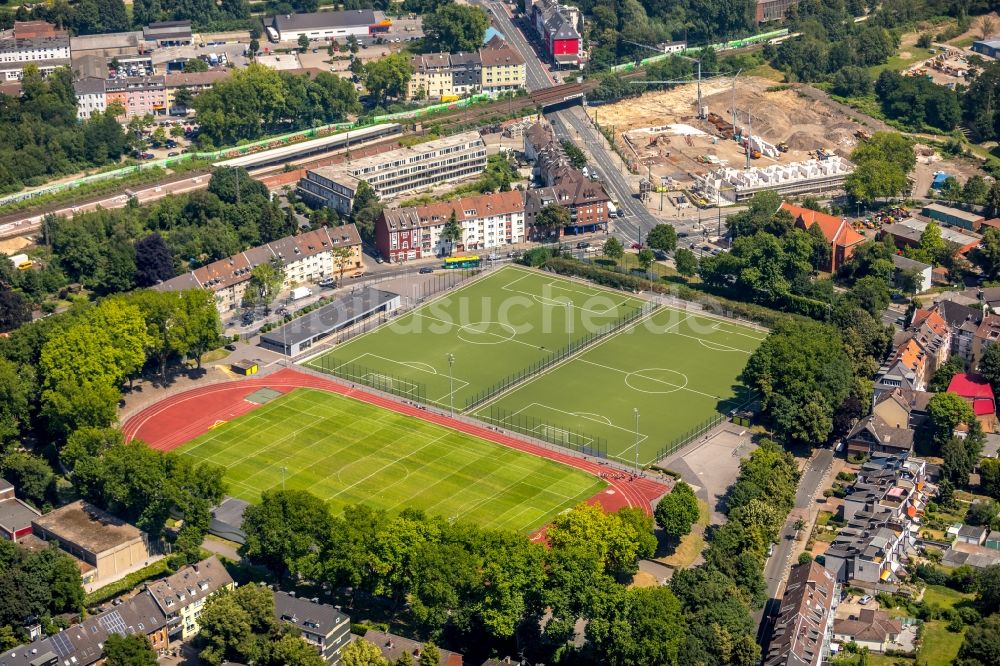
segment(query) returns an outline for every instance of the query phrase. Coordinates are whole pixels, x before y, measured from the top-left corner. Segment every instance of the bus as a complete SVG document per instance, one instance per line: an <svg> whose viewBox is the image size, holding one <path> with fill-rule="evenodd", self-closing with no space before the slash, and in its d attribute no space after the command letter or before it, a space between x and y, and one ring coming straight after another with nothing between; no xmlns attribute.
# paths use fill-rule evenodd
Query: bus
<svg viewBox="0 0 1000 666"><path fill-rule="evenodd" d="M443 268L448 269L456 269L479 268L481 264L481 257L474 255L473 256L457 257L449 257L444 260Z"/></svg>

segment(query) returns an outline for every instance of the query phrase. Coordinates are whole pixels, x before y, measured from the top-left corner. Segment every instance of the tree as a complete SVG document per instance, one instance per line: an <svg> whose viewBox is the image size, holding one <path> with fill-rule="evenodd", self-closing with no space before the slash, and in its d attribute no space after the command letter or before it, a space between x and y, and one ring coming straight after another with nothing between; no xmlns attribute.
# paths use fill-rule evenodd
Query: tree
<svg viewBox="0 0 1000 666"><path fill-rule="evenodd" d="M255 57L259 53L260 49L260 44L257 38L252 38L249 43L248 48L251 57Z"/></svg>
<svg viewBox="0 0 1000 666"><path fill-rule="evenodd" d="M670 493L666 495L658 502L654 512L656 522L670 538L678 539L690 533L692 525L698 520L699 514L698 500L690 486L681 480L675 486Z"/></svg>
<svg viewBox="0 0 1000 666"><path fill-rule="evenodd" d="M216 666L225 661L239 661L243 663L269 664L270 644L276 640L280 629L274 616L274 601L272 591L262 585L251 584L232 589L222 589L206 599L199 621L200 629L198 640L201 647L200 658L207 663Z"/></svg>
<svg viewBox="0 0 1000 666"><path fill-rule="evenodd" d="M675 251L674 258L677 270L680 274L686 277L690 277L696 274L698 269L698 263L696 255L690 249L684 248L680 248Z"/></svg>
<svg viewBox="0 0 1000 666"><path fill-rule="evenodd" d="M1000 499L1000 459L994 458L983 458L979 463L980 470L981 484L983 491L995 499Z"/></svg>
<svg viewBox="0 0 1000 666"><path fill-rule="evenodd" d="M570 224L570 214L567 208L558 204L552 203L543 207L535 217L534 226L546 236L555 234L554 235L558 236L561 230Z"/></svg>
<svg viewBox="0 0 1000 666"><path fill-rule="evenodd" d="M570 164L573 168L581 170L587 166L587 158L583 151L572 142L564 139L559 142L564 152L569 159Z"/></svg>
<svg viewBox="0 0 1000 666"><path fill-rule="evenodd" d="M852 153L851 159L856 165L855 172L845 181L845 187L850 195L861 201L871 202L877 199L898 196L908 188L907 176L916 165L916 157L910 141L898 133L876 132L869 141L859 143Z"/></svg>
<svg viewBox="0 0 1000 666"><path fill-rule="evenodd" d="M28 428L31 422L31 409L35 396L36 373L33 367L26 364L18 364L0 356L0 453L19 440L23 431Z"/></svg>
<svg viewBox="0 0 1000 666"><path fill-rule="evenodd" d="M962 423L968 424L976 419L970 404L954 393L937 393L929 400L927 408L929 416L933 440L938 446L942 446L953 438L956 427Z"/></svg>
<svg viewBox="0 0 1000 666"><path fill-rule="evenodd" d="M4 456L0 461L0 468L3 472L3 476L12 482L18 490L18 495L40 507L45 503L49 491L54 481L54 474L52 468L43 458L21 451L15 451Z"/></svg>
<svg viewBox="0 0 1000 666"><path fill-rule="evenodd" d="M231 204L238 204L253 201L260 203L267 202L270 198L267 188L260 182L250 177L246 169L241 167L221 167L214 170L209 183L208 191L215 195L225 202Z"/></svg>
<svg viewBox="0 0 1000 666"><path fill-rule="evenodd" d="M612 236L606 240L603 246L603 255L613 260L618 261L624 256L624 248L621 242L617 238Z"/></svg>
<svg viewBox="0 0 1000 666"><path fill-rule="evenodd" d="M23 324L31 321L31 308L29 303L20 293L7 289L0 289L0 333L8 332L17 328Z"/></svg>
<svg viewBox="0 0 1000 666"><path fill-rule="evenodd" d="M553 548L579 548L593 555L593 561L603 572L613 576L632 574L637 570L637 558L650 556L655 549L655 540L652 536L652 523L640 525L631 511L624 510L611 514L606 514L600 508L587 505L579 505L571 510L556 517L551 524L547 535ZM642 519L649 520L645 515L641 514Z"/></svg>
<svg viewBox="0 0 1000 666"><path fill-rule="evenodd" d="M680 602L668 587L632 588L616 594L618 601L601 610L589 623L586 632L610 666L623 666L635 664L653 664L668 666L679 664L680 647L685 635Z"/></svg>
<svg viewBox="0 0 1000 666"><path fill-rule="evenodd" d="M252 269L250 279L244 295L244 302L252 304L269 304L274 300L284 281L284 270L279 262L269 262L257 265Z"/></svg>
<svg viewBox="0 0 1000 666"><path fill-rule="evenodd" d="M778 435L784 439L814 445L824 442L832 432L834 411L840 406L851 392L853 383L851 364L843 347L837 329L814 322L789 322L778 325L751 356L741 376L746 385L761 392L764 415L774 426Z"/></svg>
<svg viewBox="0 0 1000 666"><path fill-rule="evenodd" d="M1000 615L991 615L981 622L970 625L967 629L956 662L956 666L985 666L1000 663Z"/></svg>
<svg viewBox="0 0 1000 666"><path fill-rule="evenodd" d="M431 642L426 642L418 660L418 666L441 666L441 656L440 651L435 644Z"/></svg>
<svg viewBox="0 0 1000 666"><path fill-rule="evenodd" d="M135 264L136 268L135 281L138 287L149 287L170 279L175 275L173 259L169 248L161 235L157 233L153 233L137 241L135 245Z"/></svg>
<svg viewBox="0 0 1000 666"><path fill-rule="evenodd" d="M991 565L981 570L976 582L976 601L983 616L991 615L1000 611L1000 565Z"/></svg>
<svg viewBox="0 0 1000 666"><path fill-rule="evenodd" d="M996 27L996 21L991 15L987 14L980 17L978 24L980 38L983 40L987 40L994 34Z"/></svg>
<svg viewBox="0 0 1000 666"><path fill-rule="evenodd" d="M412 76L413 70L410 61L401 53L394 54L375 60L371 61L364 65L364 84L372 100L377 104L385 104L388 98L401 98L406 95L407 85Z"/></svg>
<svg viewBox="0 0 1000 666"><path fill-rule="evenodd" d="M677 236L676 231L671 225L665 224L657 224L652 228L647 237L646 244L651 248L667 252L673 252L677 244Z"/></svg>
<svg viewBox="0 0 1000 666"><path fill-rule="evenodd" d="M452 209L449 217L442 229L440 236L441 241L448 243L448 255L450 256L453 251L454 245L462 239L462 230L458 222L456 210Z"/></svg>
<svg viewBox="0 0 1000 666"><path fill-rule="evenodd" d="M388 661L383 657L379 648L375 645L363 639L358 639L353 641L343 648L340 654L340 660L343 666L388 666Z"/></svg>
<svg viewBox="0 0 1000 666"><path fill-rule="evenodd" d="M930 392L945 392L954 376L965 371L964 361L960 355L951 355L946 363L936 369L926 389Z"/></svg>
<svg viewBox="0 0 1000 666"><path fill-rule="evenodd" d="M303 638L290 633L286 633L270 646L269 662L275 666L325 666L327 662L317 651L315 647L306 642Z"/></svg>
<svg viewBox="0 0 1000 666"><path fill-rule="evenodd" d="M856 281L847 294L847 298L874 317L880 316L890 302L890 298L888 284L881 279L873 276L866 276Z"/></svg>
<svg viewBox="0 0 1000 666"><path fill-rule="evenodd" d="M304 34L300 34L297 41L298 46L301 52L305 53L308 50L310 42L308 36Z"/></svg>
<svg viewBox="0 0 1000 666"><path fill-rule="evenodd" d="M652 251L648 248L644 248L639 250L637 257L639 264L644 271L648 272L655 260L655 257Z"/></svg>
<svg viewBox="0 0 1000 666"><path fill-rule="evenodd" d="M245 543L241 548L241 554L255 561L263 563L280 575L284 573L310 575L319 564L318 557L329 536L332 524L328 506L321 500L307 491L297 490L279 490L264 492L259 504L249 506L245 512L243 526L247 535Z"/></svg>
<svg viewBox="0 0 1000 666"><path fill-rule="evenodd" d="M332 257L334 266L338 271L338 281L342 281L344 272L354 259L355 251L352 247L337 247L332 250Z"/></svg>
<svg viewBox="0 0 1000 666"><path fill-rule="evenodd" d="M185 72L192 73L206 72L209 68L208 64L203 60L199 58L193 57L185 61L183 68Z"/></svg>
<svg viewBox="0 0 1000 666"><path fill-rule="evenodd" d="M180 86L176 91L174 95L174 104L175 108L184 109L188 109L192 107L194 98L193 94L187 86ZM183 136L183 131L179 134Z"/></svg>
<svg viewBox="0 0 1000 666"><path fill-rule="evenodd" d="M347 44L349 52L353 55L359 53L359 44L357 38L354 34L348 36Z"/></svg>
<svg viewBox="0 0 1000 666"><path fill-rule="evenodd" d="M423 17L424 47L428 52L441 51L453 53L464 52L475 52L482 44L484 35L490 23L489 17L484 10L476 6L452 4L443 4L432 13Z"/></svg>
<svg viewBox="0 0 1000 666"><path fill-rule="evenodd" d="M105 662L108 666L157 666L157 655L148 637L141 633L125 636L115 633L110 633L104 644Z"/></svg>
<svg viewBox="0 0 1000 666"><path fill-rule="evenodd" d="M365 180L359 182L355 194L351 214L352 221L357 225L361 238L367 242L374 241L374 221L381 213L383 207L376 192Z"/></svg>
<svg viewBox="0 0 1000 666"><path fill-rule="evenodd" d="M862 97L866 96L871 92L873 83L871 75L865 67L852 66L848 66L841 69L834 75L832 87L832 91L837 95L845 97Z"/></svg>

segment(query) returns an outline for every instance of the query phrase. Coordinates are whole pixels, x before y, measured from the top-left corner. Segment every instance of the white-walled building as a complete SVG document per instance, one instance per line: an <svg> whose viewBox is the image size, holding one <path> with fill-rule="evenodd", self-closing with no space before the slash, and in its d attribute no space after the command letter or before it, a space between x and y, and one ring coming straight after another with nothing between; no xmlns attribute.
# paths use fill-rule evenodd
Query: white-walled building
<svg viewBox="0 0 1000 666"><path fill-rule="evenodd" d="M0 82L21 80L24 67L30 64L36 65L42 74L48 75L59 66L70 66L71 60L70 38L65 31L58 31L50 24L40 21L16 22L13 30L0 37Z"/></svg>
<svg viewBox="0 0 1000 666"><path fill-rule="evenodd" d="M310 41L340 39L345 39L352 35L356 37L368 36L377 32L386 32L391 24L379 11L378 15L370 9L340 11L326 11L307 13L277 15L272 17L268 25L277 35L277 42L296 42L304 34Z"/></svg>
<svg viewBox="0 0 1000 666"><path fill-rule="evenodd" d="M299 181L298 193L305 198L347 214L351 211L354 198L361 181L367 182L383 200L447 182L481 174L486 169L487 155L485 143L477 131L462 133L332 166L319 167L307 170L305 177Z"/></svg>
<svg viewBox="0 0 1000 666"><path fill-rule="evenodd" d="M524 197L520 191L510 191L465 198L417 207L385 210L376 222L376 246L381 256L390 261L404 261L445 254L449 251L487 250L525 241ZM451 216L454 211L462 236L452 245L442 237L442 232Z"/></svg>
<svg viewBox="0 0 1000 666"><path fill-rule="evenodd" d="M830 192L842 189L846 177L854 171L854 165L845 159L835 155L823 160L814 160L746 169L725 167L696 178L696 187L708 201L713 202L718 200L730 203L736 203L748 200L756 193L762 191L774 191L782 195L791 195Z"/></svg>
<svg viewBox="0 0 1000 666"><path fill-rule="evenodd" d="M94 114L99 112L103 113L106 109L106 103L105 80L95 78L85 78L74 83L74 89L77 99L77 117L81 120L89 119Z"/></svg>

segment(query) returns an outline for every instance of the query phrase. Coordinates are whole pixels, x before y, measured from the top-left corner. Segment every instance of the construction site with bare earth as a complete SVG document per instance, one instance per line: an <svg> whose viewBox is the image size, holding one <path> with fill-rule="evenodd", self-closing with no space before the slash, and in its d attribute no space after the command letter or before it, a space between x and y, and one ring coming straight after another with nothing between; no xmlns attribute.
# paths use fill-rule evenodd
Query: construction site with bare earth
<svg viewBox="0 0 1000 666"><path fill-rule="evenodd" d="M790 194L828 191L840 186L853 167L846 159L859 141L868 137L870 130L844 116L838 109L822 100L804 96L786 86L775 86L773 81L743 76L734 81L731 77L701 81L702 119L698 115L698 86L693 83L592 109L600 125L613 130L618 151L631 159L633 170L648 176L653 189L700 191L704 203L714 204L719 197L723 203L744 200L737 192L744 180L748 186L760 181L777 190L787 181ZM742 178L733 179L733 173L744 170ZM705 188L707 182L716 182L712 188Z"/></svg>

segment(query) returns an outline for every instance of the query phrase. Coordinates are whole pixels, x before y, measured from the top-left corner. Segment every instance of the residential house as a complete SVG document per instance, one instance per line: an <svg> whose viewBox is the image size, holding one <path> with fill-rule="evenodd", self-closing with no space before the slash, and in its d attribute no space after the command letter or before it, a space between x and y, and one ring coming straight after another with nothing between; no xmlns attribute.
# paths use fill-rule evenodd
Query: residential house
<svg viewBox="0 0 1000 666"><path fill-rule="evenodd" d="M567 233L572 234L606 230L610 217L610 198L601 183L588 178L580 171L571 166L550 125L546 123L537 123L524 132L524 152L527 159L533 163L533 173L546 187L527 190L525 194L525 216L529 239L542 239ZM536 215L546 206L552 204L565 206L570 211L570 224L562 230L539 229L535 223Z"/></svg>
<svg viewBox="0 0 1000 666"><path fill-rule="evenodd" d="M452 86L453 94L461 96L471 95L479 91L482 81L482 62L478 51L469 53L450 54L452 77Z"/></svg>
<svg viewBox="0 0 1000 666"><path fill-rule="evenodd" d="M525 206L522 192L517 191L500 192L407 208L385 209L375 223L376 246L380 256L391 262L412 260L445 254L450 251L487 250L525 241ZM443 231L453 212L460 229L460 237L452 241L443 236Z"/></svg>
<svg viewBox="0 0 1000 666"><path fill-rule="evenodd" d="M423 643L385 632L370 630L364 634L363 639L377 646L382 653L383 657L391 663L395 663L404 653L409 654L416 661L423 650ZM440 666L462 666L463 661L462 654L440 649Z"/></svg>
<svg viewBox="0 0 1000 666"><path fill-rule="evenodd" d="M841 643L851 642L855 643L862 648L866 648L872 653L881 654L890 649L901 649L901 646L897 646L896 641L903 629L901 622L880 610L862 608L857 616L851 616L847 618L835 620L833 624L833 639Z"/></svg>
<svg viewBox="0 0 1000 666"><path fill-rule="evenodd" d="M844 499L842 510L846 524L824 554L824 566L835 575L838 581L872 585L882 582L892 581L914 551L919 523L929 497L935 491L926 484L926 464L923 460L901 456L875 457L862 465L852 489Z"/></svg>
<svg viewBox="0 0 1000 666"><path fill-rule="evenodd" d="M791 569L775 622L771 640L763 660L763 666L819 666L829 654L834 612L839 596L839 586L834 576L821 565L815 562L794 565Z"/></svg>
<svg viewBox="0 0 1000 666"><path fill-rule="evenodd" d="M985 314L982 318L977 328L972 340L972 356L970 367L977 368L987 349L993 344L1000 340L1000 315L990 314Z"/></svg>
<svg viewBox="0 0 1000 666"><path fill-rule="evenodd" d="M74 90L77 100L77 117L81 120L87 120L95 113L103 113L106 109L106 101L105 80L98 78L84 78L73 82Z"/></svg>
<svg viewBox="0 0 1000 666"><path fill-rule="evenodd" d="M892 259L894 268L893 281L898 288L903 288L905 280L908 274L915 276L915 293L920 293L929 290L932 286L932 277L933 265L908 258L898 254L893 254Z"/></svg>
<svg viewBox="0 0 1000 666"><path fill-rule="evenodd" d="M482 68L481 72L482 76L480 86L483 92L495 95L499 93L516 91L526 86L526 68L525 61L518 51L512 47L501 36L494 36L480 49L479 54Z"/></svg>
<svg viewBox="0 0 1000 666"><path fill-rule="evenodd" d="M86 502L80 500L37 517L32 521L33 533L40 539L57 542L60 548L77 559L85 588L89 591L116 581L158 559L151 555L146 534L137 528Z"/></svg>
<svg viewBox="0 0 1000 666"><path fill-rule="evenodd" d="M330 228L326 227L277 240L201 267L152 287L161 291L177 291L200 288L211 290L215 295L218 311L222 314L240 308L254 267L266 263L277 262L283 267L285 275L283 288L287 289L302 283L316 281L324 277L339 276L342 267L346 274L353 274L363 270L360 236L354 223ZM341 248L349 248L349 256L340 257L338 253Z"/></svg>
<svg viewBox="0 0 1000 666"><path fill-rule="evenodd" d="M167 111L167 97L164 76L156 76L124 77L104 81L106 106L110 106L115 103L120 104L125 112L125 118L143 117L147 115L165 115Z"/></svg>
<svg viewBox="0 0 1000 666"><path fill-rule="evenodd" d="M846 261L851 257L856 247L864 243L866 238L854 230L846 218L841 218L784 202L779 207L793 216L797 228L807 230L816 224L831 247L830 262L822 268L829 272L834 272Z"/></svg>
<svg viewBox="0 0 1000 666"><path fill-rule="evenodd" d="M275 613L279 620L296 628L305 641L316 648L327 664L338 664L341 649L350 642L350 618L338 609L328 604L319 603L317 599L305 599L286 592L276 591L274 595Z"/></svg>
<svg viewBox="0 0 1000 666"><path fill-rule="evenodd" d="M0 478L0 537L13 542L32 534L32 521L40 515L38 511L16 497L14 486L5 479Z"/></svg>
<svg viewBox="0 0 1000 666"><path fill-rule="evenodd" d="M106 611L89 617L79 624L75 624L49 637L40 638L30 643L0 653L0 664L7 666L90 666L104 663L104 645L111 634L126 636L137 634L147 636L155 651L165 651L168 646L165 618L148 592L140 592Z"/></svg>
<svg viewBox="0 0 1000 666"><path fill-rule="evenodd" d="M908 338L890 356L880 369L875 384L875 397L878 398L884 392L900 388L916 391L922 391L933 372L934 368L931 359L927 353L913 337Z"/></svg>
<svg viewBox="0 0 1000 666"><path fill-rule="evenodd" d="M992 386L981 376L968 373L959 373L953 377L946 392L956 394L969 403L985 432L991 433L997 430L996 406Z"/></svg>
<svg viewBox="0 0 1000 666"><path fill-rule="evenodd" d="M892 427L902 427L915 430L921 427L929 418L927 407L930 400L935 394L931 392L919 391L912 391L901 388L896 389L882 393L874 402L872 413L878 416L887 424Z"/></svg>
<svg viewBox="0 0 1000 666"><path fill-rule="evenodd" d="M413 74L408 83L407 95L409 99L420 99L439 100L455 95L453 84L453 76L451 66L451 56L447 53L430 53L412 56L411 61Z"/></svg>
<svg viewBox="0 0 1000 666"><path fill-rule="evenodd" d="M982 308L973 307L951 300L945 300L937 303L933 306L951 328L951 353L959 355L967 365L972 366L974 357L974 342L978 330L983 318Z"/></svg>
<svg viewBox="0 0 1000 666"><path fill-rule="evenodd" d="M222 589L231 589L234 585L233 580L221 563L214 555L195 564L184 566L172 575L147 584L144 588L153 598L166 620L170 639L186 641L196 635L200 629L198 621L207 598Z"/></svg>
<svg viewBox="0 0 1000 666"><path fill-rule="evenodd" d="M562 5L556 0L538 0L533 2L528 11L530 20L543 44L546 52L553 63L558 66L582 69L587 59L581 40L582 20L579 9L573 6Z"/></svg>
<svg viewBox="0 0 1000 666"><path fill-rule="evenodd" d="M885 454L890 455L908 454L912 451L914 444L914 431L909 428L907 422L891 425L876 414L871 414L858 422L850 432L846 438L848 456Z"/></svg>
<svg viewBox="0 0 1000 666"><path fill-rule="evenodd" d="M956 541L962 543L980 546L985 544L989 531L988 526L980 526L963 524L960 528L957 534Z"/></svg>
<svg viewBox="0 0 1000 666"><path fill-rule="evenodd" d="M907 331L927 354L933 371L945 364L950 357L952 348L951 329L943 317L936 311L932 309L919 309L914 312L913 317Z"/></svg>
<svg viewBox="0 0 1000 666"><path fill-rule="evenodd" d="M185 72L169 73L164 76L164 81L166 92L166 104L168 111L172 111L176 108L175 98L178 91L183 88L187 90L195 97L202 92L209 89L220 81L229 78L231 71L227 69L212 69L204 72Z"/></svg>

